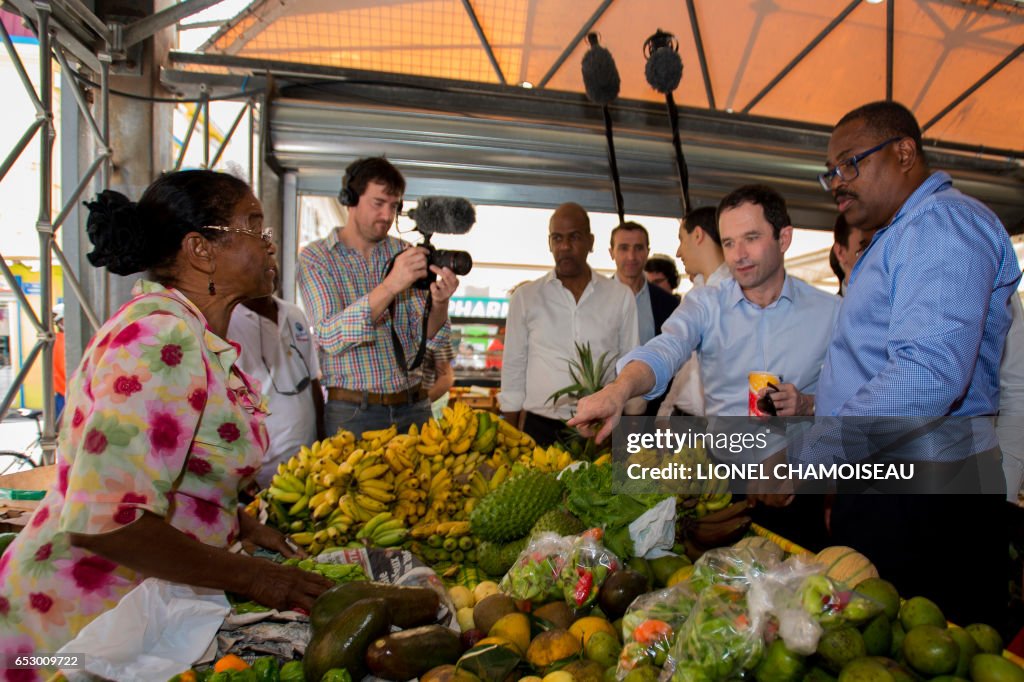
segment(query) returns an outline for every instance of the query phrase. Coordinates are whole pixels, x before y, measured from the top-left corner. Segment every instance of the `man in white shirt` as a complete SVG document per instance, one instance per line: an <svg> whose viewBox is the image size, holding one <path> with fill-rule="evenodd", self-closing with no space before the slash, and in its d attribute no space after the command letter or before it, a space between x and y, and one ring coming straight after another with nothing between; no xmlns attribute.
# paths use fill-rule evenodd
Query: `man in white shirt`
<svg viewBox="0 0 1024 682"><path fill-rule="evenodd" d="M725 262L717 222L716 207L710 206L692 210L680 221L678 256L683 263L685 272L691 277L695 288L706 286L716 286L731 277L728 266ZM705 416L704 392L697 355L695 350L676 375L658 412L658 416L670 416L674 413L697 416Z"/></svg>
<svg viewBox="0 0 1024 682"><path fill-rule="evenodd" d="M553 403L548 399L554 392L571 384L568 361L577 359L576 345L589 343L595 363L605 352L610 365L638 344L637 308L632 291L618 282L594 273L587 263L588 254L593 251L594 239L586 211L579 204L567 203L557 208L549 221L549 247L555 261L555 269L543 277L520 286L512 297L507 318L503 357L501 391L498 396L503 415L512 425L520 424L540 444L553 443L564 426L562 422L573 415L576 400L565 396ZM612 379L615 370L609 370L605 380Z"/></svg>
<svg viewBox="0 0 1024 682"><path fill-rule="evenodd" d="M229 325L228 336L242 348L237 364L243 371L260 382L270 413L265 422L270 441L257 481L264 488L268 487L279 463L296 454L300 448L324 437L324 400L319 381L320 371L317 355L310 336L308 321L300 308L275 296L271 296L244 302L234 308Z"/></svg>

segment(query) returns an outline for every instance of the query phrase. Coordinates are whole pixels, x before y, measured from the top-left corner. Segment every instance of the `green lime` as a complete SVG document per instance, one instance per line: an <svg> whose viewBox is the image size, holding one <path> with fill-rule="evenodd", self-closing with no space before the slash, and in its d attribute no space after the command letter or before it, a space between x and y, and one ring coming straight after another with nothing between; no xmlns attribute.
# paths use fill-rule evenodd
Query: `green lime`
<svg viewBox="0 0 1024 682"><path fill-rule="evenodd" d="M853 660L846 664L842 669L838 677L839 682L895 682L894 678L886 669L883 665L872 659L864 657Z"/></svg>
<svg viewBox="0 0 1024 682"><path fill-rule="evenodd" d="M866 656L867 652L863 638L859 631L852 627L846 626L826 631L818 642L817 652L828 669L838 672L842 670L845 665L857 658Z"/></svg>
<svg viewBox="0 0 1024 682"><path fill-rule="evenodd" d="M803 678L802 682L836 682L837 678L829 672L818 666L813 666Z"/></svg>
<svg viewBox="0 0 1024 682"><path fill-rule="evenodd" d="M892 644L893 633L891 624L885 613L881 613L874 618L863 628L861 632L868 655L875 656L885 656L889 654Z"/></svg>
<svg viewBox="0 0 1024 682"><path fill-rule="evenodd" d="M997 654L979 653L971 660L971 679L975 682L1024 682L1024 671L1017 665Z"/></svg>
<svg viewBox="0 0 1024 682"><path fill-rule="evenodd" d="M902 649L905 636L905 630L899 620L892 621L892 641L890 651L890 655L897 660L903 660L903 651Z"/></svg>
<svg viewBox="0 0 1024 682"><path fill-rule="evenodd" d="M1001 654L1004 645L1002 638L996 629L989 625L982 623L967 625L966 630L975 641L980 651L984 653L995 654Z"/></svg>
<svg viewBox="0 0 1024 682"><path fill-rule="evenodd" d="M879 656L869 657L875 661L884 666L896 682L919 682L920 678L914 673L893 659Z"/></svg>
<svg viewBox="0 0 1024 682"><path fill-rule="evenodd" d="M945 628L947 624L944 616L938 606L934 602L924 597L918 596L907 600L899 610L899 619L906 633L917 626L927 624L941 628Z"/></svg>
<svg viewBox="0 0 1024 682"><path fill-rule="evenodd" d="M652 665L639 665L629 672L622 682L657 682L660 675L660 669Z"/></svg>
<svg viewBox="0 0 1024 682"><path fill-rule="evenodd" d="M896 618L899 612L900 604L900 598L897 590L893 584L881 578L868 578L858 584L854 592L876 602L882 606L885 614L890 621Z"/></svg>
<svg viewBox="0 0 1024 682"><path fill-rule="evenodd" d="M962 628L958 627L950 627L948 631L950 635L958 645L959 649L959 659L953 676L964 678L969 677L970 665L970 661L978 652L978 646L970 634Z"/></svg>
<svg viewBox="0 0 1024 682"><path fill-rule="evenodd" d="M956 670L960 654L960 647L946 629L933 625L925 624L916 626L908 631L903 643L903 651L907 662L914 670L928 677L952 673Z"/></svg>
<svg viewBox="0 0 1024 682"><path fill-rule="evenodd" d="M616 665L622 646L614 635L604 630L598 630L591 634L584 648L584 654L586 658L599 664L603 668Z"/></svg>
<svg viewBox="0 0 1024 682"><path fill-rule="evenodd" d="M766 649L760 661L754 671L754 676L757 682L796 682L802 679L806 670L804 657L789 650L781 638L773 641Z"/></svg>

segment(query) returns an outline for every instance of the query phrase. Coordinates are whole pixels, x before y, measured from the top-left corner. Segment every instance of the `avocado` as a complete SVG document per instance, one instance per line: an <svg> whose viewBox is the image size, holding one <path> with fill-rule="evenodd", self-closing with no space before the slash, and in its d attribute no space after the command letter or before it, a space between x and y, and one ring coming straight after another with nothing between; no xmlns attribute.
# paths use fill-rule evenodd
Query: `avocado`
<svg viewBox="0 0 1024 682"><path fill-rule="evenodd" d="M354 581L339 584L323 593L315 602L310 617L312 628L315 633L340 613L358 600L379 598L386 600L392 623L401 628L407 628L436 622L440 599L438 593L430 588L394 585L385 583L361 581Z"/></svg>
<svg viewBox="0 0 1024 682"><path fill-rule="evenodd" d="M460 636L447 627L439 625L427 625L390 634L373 641L366 653L366 661L372 674L377 677L388 680L403 681L418 677L437 666L456 662L461 652Z"/></svg>
<svg viewBox="0 0 1024 682"><path fill-rule="evenodd" d="M650 589L648 580L644 575L631 569L623 569L610 574L600 589L598 597L600 608L609 621L617 620L623 616L629 606L639 595L647 593Z"/></svg>
<svg viewBox="0 0 1024 682"><path fill-rule="evenodd" d="M345 668L355 680L361 679L369 672L365 660L365 653L371 642L387 634L391 626L391 618L387 601L383 599L362 599L351 605L314 633L306 649L303 659L303 671L307 680L320 680L329 669Z"/></svg>

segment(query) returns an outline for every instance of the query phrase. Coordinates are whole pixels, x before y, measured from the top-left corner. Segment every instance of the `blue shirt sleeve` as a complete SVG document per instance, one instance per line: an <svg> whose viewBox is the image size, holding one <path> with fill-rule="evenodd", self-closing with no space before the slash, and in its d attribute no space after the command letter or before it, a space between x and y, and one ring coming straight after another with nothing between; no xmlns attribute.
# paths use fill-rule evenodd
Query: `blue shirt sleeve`
<svg viewBox="0 0 1024 682"><path fill-rule="evenodd" d="M618 361L617 368L619 374L629 362L638 361L649 366L655 375L655 384L651 391L643 396L645 400L651 400L663 394L666 390L669 382L691 355L694 350L698 349L709 320L711 304L714 300L709 294L711 288L691 291L663 325L662 332L647 343L631 351Z"/></svg>

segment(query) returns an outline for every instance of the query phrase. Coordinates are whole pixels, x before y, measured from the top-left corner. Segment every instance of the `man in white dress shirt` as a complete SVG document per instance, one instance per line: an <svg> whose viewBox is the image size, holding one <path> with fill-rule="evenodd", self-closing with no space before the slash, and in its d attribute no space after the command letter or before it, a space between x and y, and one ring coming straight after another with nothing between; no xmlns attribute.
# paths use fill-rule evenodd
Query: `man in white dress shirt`
<svg viewBox="0 0 1024 682"><path fill-rule="evenodd" d="M514 425L519 424L541 445L554 442L575 409L575 400L565 396L553 403L548 399L554 392L572 383L568 362L577 358L576 345L589 343L595 362L605 353L610 364L638 345L638 325L635 298L630 289L616 281L594 273L587 263L588 254L593 251L594 239L586 211L579 204L567 203L557 208L549 221L549 247L555 261L555 269L539 279L520 286L511 298L507 321L503 355L501 390L498 397L503 416ZM615 374L612 368L604 379L611 380Z"/></svg>
<svg viewBox="0 0 1024 682"><path fill-rule="evenodd" d="M260 382L270 413L265 422L270 440L257 480L263 488L268 487L279 463L296 454L300 448L324 437L324 400L319 381L320 371L316 350L311 341L308 321L300 308L275 296L246 301L235 307L229 325L228 336L242 348L237 364L243 371Z"/></svg>

